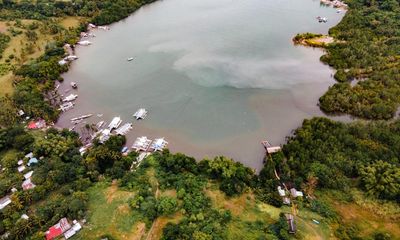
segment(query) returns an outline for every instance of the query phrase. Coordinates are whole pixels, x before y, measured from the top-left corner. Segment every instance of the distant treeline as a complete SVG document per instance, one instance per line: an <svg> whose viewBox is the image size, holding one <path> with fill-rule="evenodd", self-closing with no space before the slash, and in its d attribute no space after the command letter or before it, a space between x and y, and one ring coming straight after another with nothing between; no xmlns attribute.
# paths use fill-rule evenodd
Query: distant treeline
<svg viewBox="0 0 400 240"><path fill-rule="evenodd" d="M87 0L83 1L79 0L67 1L54 1L50 0L34 1L25 1L3 0L0 3L0 19L12 20L19 19L33 19L42 20L51 17L76 16L81 16L91 18L93 23L101 25L114 22L126 17L141 6L156 0Z"/></svg>
<svg viewBox="0 0 400 240"><path fill-rule="evenodd" d="M335 76L338 82L327 91L320 99L320 106L325 111L333 113L346 113L363 118L374 119L391 119L399 106L400 98L400 2L396 0L375 1L365 0L348 0L349 9L341 22L330 30L329 34L340 42L327 46L327 54L321 57L321 60L337 69ZM349 83L355 79L359 81L354 87Z"/></svg>

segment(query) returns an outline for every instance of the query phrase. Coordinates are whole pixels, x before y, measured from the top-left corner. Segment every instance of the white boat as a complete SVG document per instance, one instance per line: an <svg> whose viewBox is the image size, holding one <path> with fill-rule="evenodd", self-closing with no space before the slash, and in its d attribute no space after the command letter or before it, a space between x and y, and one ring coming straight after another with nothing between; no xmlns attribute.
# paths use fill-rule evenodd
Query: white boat
<svg viewBox="0 0 400 240"><path fill-rule="evenodd" d="M109 129L104 129L101 133L101 137L100 135L99 140L102 144L103 143L109 139L110 137L111 131Z"/></svg>
<svg viewBox="0 0 400 240"><path fill-rule="evenodd" d="M115 131L117 135L124 135L129 131L132 129L132 123L127 123L117 129Z"/></svg>
<svg viewBox="0 0 400 240"><path fill-rule="evenodd" d="M136 119L137 120L144 119L147 115L148 112L145 110L147 109L141 108L140 109L133 114L133 115Z"/></svg>
<svg viewBox="0 0 400 240"><path fill-rule="evenodd" d="M142 136L137 138L132 146L132 147L136 152L143 151L147 151L152 141L153 140L148 139L146 136Z"/></svg>
<svg viewBox="0 0 400 240"><path fill-rule="evenodd" d="M73 108L74 106L75 105L71 102L66 102L62 104L61 103L59 110L63 111L64 112L65 112Z"/></svg>
<svg viewBox="0 0 400 240"><path fill-rule="evenodd" d="M127 59L127 61L131 61L135 58L131 57Z"/></svg>
<svg viewBox="0 0 400 240"><path fill-rule="evenodd" d="M76 89L78 87L76 82L72 82L70 83L72 88Z"/></svg>
<svg viewBox="0 0 400 240"><path fill-rule="evenodd" d="M84 115L77 117L71 119L71 121L75 122L73 121L79 121L83 119L91 117L93 114L88 114Z"/></svg>
<svg viewBox="0 0 400 240"><path fill-rule="evenodd" d="M97 123L96 126L97 129L100 129L104 123L104 121L101 121Z"/></svg>
<svg viewBox="0 0 400 240"><path fill-rule="evenodd" d="M66 61L73 61L78 59L78 57L74 55L70 55L66 57L63 59Z"/></svg>
<svg viewBox="0 0 400 240"><path fill-rule="evenodd" d="M168 142L163 139L165 138L157 138L159 139L155 139L153 143L151 145L149 149L155 152L158 151L162 151L168 144Z"/></svg>
<svg viewBox="0 0 400 240"><path fill-rule="evenodd" d="M326 23L327 22L327 18L326 17L322 17L318 16L317 19L321 24L321 22Z"/></svg>
<svg viewBox="0 0 400 240"><path fill-rule="evenodd" d="M108 127L110 130L118 128L119 126L122 122L121 118L119 117L114 117L108 126Z"/></svg>
<svg viewBox="0 0 400 240"><path fill-rule="evenodd" d="M78 45L87 46L91 45L93 43L87 40L83 40L85 41L81 41L77 42Z"/></svg>
<svg viewBox="0 0 400 240"><path fill-rule="evenodd" d="M73 101L79 96L75 94L71 94L69 95L63 99L64 102L68 102Z"/></svg>
<svg viewBox="0 0 400 240"><path fill-rule="evenodd" d="M110 27L106 26L99 26L96 28L103 30L110 30Z"/></svg>

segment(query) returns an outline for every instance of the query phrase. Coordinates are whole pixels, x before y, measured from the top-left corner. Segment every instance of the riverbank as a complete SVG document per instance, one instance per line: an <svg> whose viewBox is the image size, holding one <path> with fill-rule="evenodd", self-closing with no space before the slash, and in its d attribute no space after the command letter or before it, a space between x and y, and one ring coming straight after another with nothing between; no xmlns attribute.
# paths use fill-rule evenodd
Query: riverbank
<svg viewBox="0 0 400 240"><path fill-rule="evenodd" d="M293 39L294 44L312 47L318 47L323 48L330 44L334 43L335 42L334 38L328 35L317 34L309 33L306 33L302 34L297 34Z"/></svg>

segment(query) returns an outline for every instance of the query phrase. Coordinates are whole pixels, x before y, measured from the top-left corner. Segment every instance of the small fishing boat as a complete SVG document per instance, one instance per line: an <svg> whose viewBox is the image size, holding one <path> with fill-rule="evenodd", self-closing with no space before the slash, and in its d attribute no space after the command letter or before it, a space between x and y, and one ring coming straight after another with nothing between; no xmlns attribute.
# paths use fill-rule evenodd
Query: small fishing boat
<svg viewBox="0 0 400 240"><path fill-rule="evenodd" d="M92 42L85 40L84 41L80 41L76 44L84 46L88 46L92 44Z"/></svg>
<svg viewBox="0 0 400 240"><path fill-rule="evenodd" d="M148 113L146 109L142 108L140 108L140 109L133 114L133 115L136 119L137 120L143 119L147 116L147 112Z"/></svg>
<svg viewBox="0 0 400 240"><path fill-rule="evenodd" d="M93 114L87 114L85 115L84 115L77 117L71 119L71 121L77 121L87 118L91 117Z"/></svg>
<svg viewBox="0 0 400 240"><path fill-rule="evenodd" d="M325 23L327 22L327 18L326 17L322 17L318 16L316 18L321 24L322 22Z"/></svg>
<svg viewBox="0 0 400 240"><path fill-rule="evenodd" d="M130 57L126 60L129 61L131 61L135 58L131 57Z"/></svg>
<svg viewBox="0 0 400 240"><path fill-rule="evenodd" d="M103 143L109 139L110 137L111 132L110 131L109 129L104 129L100 134L102 135L99 137L99 141L102 143Z"/></svg>
<svg viewBox="0 0 400 240"><path fill-rule="evenodd" d="M73 101L79 96L75 94L71 94L69 95L63 99L64 102L68 102Z"/></svg>
<svg viewBox="0 0 400 240"><path fill-rule="evenodd" d="M64 112L65 112L73 108L74 106L75 105L71 102L66 102L62 104L61 103L59 110L63 111Z"/></svg>
<svg viewBox="0 0 400 240"><path fill-rule="evenodd" d="M70 83L72 88L76 89L78 87L76 82L72 82Z"/></svg>
<svg viewBox="0 0 400 240"><path fill-rule="evenodd" d="M97 129L100 129L104 123L104 121L101 121L97 123L96 126Z"/></svg>
<svg viewBox="0 0 400 240"><path fill-rule="evenodd" d="M124 153L128 151L128 147L124 146L121 151L121 153Z"/></svg>

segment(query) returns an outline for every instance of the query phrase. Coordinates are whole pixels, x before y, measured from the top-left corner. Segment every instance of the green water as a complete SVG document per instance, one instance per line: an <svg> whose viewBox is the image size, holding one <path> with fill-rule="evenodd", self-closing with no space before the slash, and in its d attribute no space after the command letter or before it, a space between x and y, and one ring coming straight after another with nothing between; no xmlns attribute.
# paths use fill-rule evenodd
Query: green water
<svg viewBox="0 0 400 240"><path fill-rule="evenodd" d="M109 31L95 30L96 38L89 39L94 44L87 47L78 47L76 53L79 58L64 76L65 80L60 91L69 88L69 81L76 81L80 87L76 92L79 96L74 109L62 115L58 124L65 127L71 127L69 119L86 113L105 114L101 118L94 116L87 122L110 121L113 116L121 116L124 122L133 122L132 114L141 106L149 110L149 116L142 122L134 122L134 127L128 136L129 146L136 137L144 135L152 138L162 136L170 142L169 146L172 151L181 151L199 158L224 154L244 163L253 168L260 168L264 151L259 141L266 139L275 144L281 144L292 130L300 125L303 119L323 115L317 107L318 99L334 82L331 76L333 70L319 62L322 50L293 46L291 39L298 32L312 32L325 33L341 19L344 14L338 14L335 9L321 6L317 0L163 0L142 8L128 18L111 26ZM328 17L328 23L324 24L316 21L316 16ZM135 57L131 62L125 61L129 57Z"/></svg>

